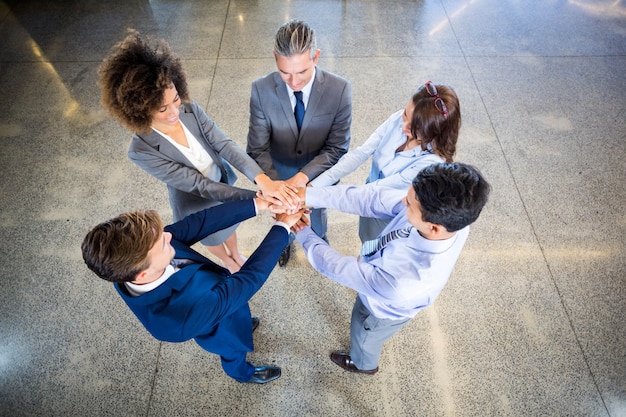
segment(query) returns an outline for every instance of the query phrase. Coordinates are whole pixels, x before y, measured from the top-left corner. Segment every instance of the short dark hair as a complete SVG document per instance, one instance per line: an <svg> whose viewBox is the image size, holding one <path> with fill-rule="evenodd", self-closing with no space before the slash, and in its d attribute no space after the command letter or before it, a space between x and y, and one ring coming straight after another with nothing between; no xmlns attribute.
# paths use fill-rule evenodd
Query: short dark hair
<svg viewBox="0 0 626 417"><path fill-rule="evenodd" d="M98 73L103 105L117 120L136 133L144 133L150 131L153 113L161 107L165 91L173 84L176 88L179 96L183 101L190 101L186 76L179 58L173 55L168 44L163 40L152 41L142 37L136 30L129 30L129 35L123 40L114 46L99 68Z"/></svg>
<svg viewBox="0 0 626 417"><path fill-rule="evenodd" d="M445 227L448 232L455 232L474 222L479 216L488 199L491 187L477 168L467 164L459 163L441 163L428 166L418 173L414 179L412 184L421 207L423 221L441 225Z"/></svg>
<svg viewBox="0 0 626 417"><path fill-rule="evenodd" d="M85 237L81 247L83 258L89 269L101 278L113 282L126 282L135 280L137 274L149 267L148 253L160 237L163 231L163 223L157 212L152 210L125 213L96 226Z"/></svg>

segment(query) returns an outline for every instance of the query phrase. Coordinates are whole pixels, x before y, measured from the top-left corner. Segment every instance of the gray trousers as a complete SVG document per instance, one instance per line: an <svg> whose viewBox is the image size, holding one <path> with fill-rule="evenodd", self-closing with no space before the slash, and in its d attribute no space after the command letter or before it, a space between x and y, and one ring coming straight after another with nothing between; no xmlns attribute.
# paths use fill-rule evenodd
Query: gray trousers
<svg viewBox="0 0 626 417"><path fill-rule="evenodd" d="M357 295L355 303L352 312L350 338L351 336L351 343L350 356L356 367L361 370L371 370L377 368L383 344L410 321L410 318L398 320L382 319L375 317L365 306Z"/></svg>

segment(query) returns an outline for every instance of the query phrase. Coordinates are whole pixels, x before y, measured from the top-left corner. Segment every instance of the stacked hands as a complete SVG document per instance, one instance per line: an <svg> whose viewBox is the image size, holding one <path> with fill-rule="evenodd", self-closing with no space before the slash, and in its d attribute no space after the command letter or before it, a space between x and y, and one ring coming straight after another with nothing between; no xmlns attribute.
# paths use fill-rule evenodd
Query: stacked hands
<svg viewBox="0 0 626 417"><path fill-rule="evenodd" d="M310 225L310 221L306 215L310 212L309 208L305 206L305 186L306 182L299 184L293 181L273 181L268 179L267 181L258 181L259 191L257 191L256 203L259 210L267 210L274 214L274 220L287 224L295 233Z"/></svg>

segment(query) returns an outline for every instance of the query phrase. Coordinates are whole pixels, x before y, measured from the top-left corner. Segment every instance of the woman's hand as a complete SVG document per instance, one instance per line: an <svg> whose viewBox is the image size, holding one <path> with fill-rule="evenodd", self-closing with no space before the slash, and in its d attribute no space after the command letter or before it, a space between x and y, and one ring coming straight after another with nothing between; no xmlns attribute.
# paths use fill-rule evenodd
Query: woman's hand
<svg viewBox="0 0 626 417"><path fill-rule="evenodd" d="M285 181L273 181L265 174L259 174L255 179L261 193L257 193L258 197L265 199L274 205L278 206L282 206L289 211L298 210L300 206L297 187Z"/></svg>

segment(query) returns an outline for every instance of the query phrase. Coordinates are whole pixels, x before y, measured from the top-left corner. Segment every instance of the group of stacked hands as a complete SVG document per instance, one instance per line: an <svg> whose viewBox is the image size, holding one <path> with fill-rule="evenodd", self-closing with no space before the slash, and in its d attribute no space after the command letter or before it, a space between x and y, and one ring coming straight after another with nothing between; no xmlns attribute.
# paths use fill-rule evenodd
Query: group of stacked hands
<svg viewBox="0 0 626 417"><path fill-rule="evenodd" d="M163 39L152 44L134 31L114 47L98 71L103 103L110 113L134 132L128 154L132 161L167 185L175 223L164 227L159 215L151 210L126 213L94 227L82 243L83 258L90 269L102 278L115 283L116 290L147 330L160 341L179 342L194 339L201 347L220 356L225 373L239 382L266 383L281 377L281 369L275 366L253 366L245 357L253 348L252 334L260 320L252 316L247 302L263 285L277 262L283 268L288 262L295 238L300 242L311 265L322 274L358 292L351 316L349 351L332 352L330 359L345 370L365 374L376 374L383 344L436 298L445 285L469 233L469 225L477 219L488 198L490 187L476 167L453 162L461 121L459 100L452 88L430 82L420 86L404 108L392 114L361 146L349 152L352 101L349 81L317 67L320 54L313 29L305 22L291 19L277 30L274 47L277 70L253 82L250 100L250 125L245 152L225 135L189 95L185 72ZM359 256L342 256L329 245L327 237L327 207L359 215L359 235L363 243ZM258 248L247 259L239 253L235 230L238 224L263 210L272 212L276 221ZM365 186L337 185L340 179L372 157L372 166ZM233 167L259 186L257 191L236 187ZM223 268L190 247L199 241L224 264Z"/></svg>

